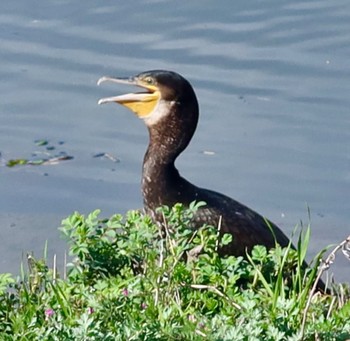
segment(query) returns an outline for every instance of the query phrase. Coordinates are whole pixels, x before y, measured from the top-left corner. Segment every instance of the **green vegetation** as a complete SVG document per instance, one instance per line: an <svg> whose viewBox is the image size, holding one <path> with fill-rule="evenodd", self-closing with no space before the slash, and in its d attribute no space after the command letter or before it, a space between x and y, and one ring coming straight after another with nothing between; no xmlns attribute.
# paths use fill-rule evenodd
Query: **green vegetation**
<svg viewBox="0 0 350 341"><path fill-rule="evenodd" d="M345 340L350 337L350 302L348 290L340 285L337 294L323 294L315 292L313 288L317 274L317 255L314 267L304 271L301 265L305 257L310 233L309 229L299 238L297 251L290 248L267 250L262 246L256 246L246 261L241 257L218 257L217 248L231 241L231 236L226 235L218 242L217 229L205 226L196 232L187 228L190 218L201 203L197 203L185 211L180 204L172 208L163 207L164 225L161 229L152 222L150 218L136 211L129 211L125 218L120 215L114 215L108 220L100 221L98 210L86 217L75 213L63 221L61 229L68 242L72 258L67 275L59 276L55 268L50 269L45 260L37 260L30 256L28 270L23 272L21 279L17 280L7 274L0 275L0 340L250 340Z"/></svg>
<svg viewBox="0 0 350 341"><path fill-rule="evenodd" d="M62 141L58 141L57 146L54 144L49 144L49 141L45 139L39 139L34 141L35 146L40 148L38 151L32 152L30 158L21 158L11 159L6 161L1 159L1 153L0 156L0 161L5 161L6 167L25 166L29 165L32 166L51 165L58 164L59 162L73 159L73 156L67 155L67 153L61 150L62 151L57 152L56 149L59 146L61 146L65 143Z"/></svg>

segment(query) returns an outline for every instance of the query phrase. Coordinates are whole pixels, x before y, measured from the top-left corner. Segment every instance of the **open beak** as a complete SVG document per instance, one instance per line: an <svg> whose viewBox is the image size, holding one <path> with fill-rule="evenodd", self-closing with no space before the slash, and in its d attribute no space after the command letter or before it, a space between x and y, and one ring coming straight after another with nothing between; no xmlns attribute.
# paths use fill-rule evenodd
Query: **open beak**
<svg viewBox="0 0 350 341"><path fill-rule="evenodd" d="M139 79L135 77L131 78L117 78L105 76L98 79L97 86L104 82L111 82L136 86L144 89L147 91L133 93L129 93L122 95L110 97L103 98L98 101L98 104L103 104L113 102L118 103L128 108L132 111L137 114L138 117L143 118L150 116L157 104L160 98L160 92L158 88L154 85L148 84Z"/></svg>

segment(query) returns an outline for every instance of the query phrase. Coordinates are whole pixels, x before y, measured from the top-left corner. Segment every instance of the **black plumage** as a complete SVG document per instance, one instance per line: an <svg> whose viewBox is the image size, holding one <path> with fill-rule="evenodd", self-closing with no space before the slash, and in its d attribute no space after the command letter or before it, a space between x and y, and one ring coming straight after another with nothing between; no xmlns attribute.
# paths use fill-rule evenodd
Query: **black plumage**
<svg viewBox="0 0 350 341"><path fill-rule="evenodd" d="M129 108L145 121L149 131L149 144L144 159L142 177L142 191L145 210L156 219L155 209L162 205L171 206L179 202L186 206L195 201L204 201L207 205L200 208L194 218L192 223L194 227L200 227L206 224L217 226L221 220L221 233L231 233L233 237L233 242L221 250L222 254L244 255L251 250L254 245L260 244L270 248L275 247L275 240L283 247L288 245L289 240L283 232L274 224L266 221L263 217L251 209L237 201L220 193L197 187L182 177L175 166L175 161L178 156L188 145L197 127L199 111L196 95L191 85L185 78L174 72L159 70L155 70L142 73L129 79L106 77L101 78L99 82L110 81L142 87L147 91L101 99L99 103L116 102Z"/></svg>

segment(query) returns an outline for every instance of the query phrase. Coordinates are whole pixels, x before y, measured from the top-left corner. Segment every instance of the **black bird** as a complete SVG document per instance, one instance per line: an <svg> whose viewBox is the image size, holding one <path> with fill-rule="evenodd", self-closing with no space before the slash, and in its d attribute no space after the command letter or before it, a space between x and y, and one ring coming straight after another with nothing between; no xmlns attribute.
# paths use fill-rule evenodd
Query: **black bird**
<svg viewBox="0 0 350 341"><path fill-rule="evenodd" d="M107 81L137 86L143 88L143 92L131 93L118 96L100 99L99 104L114 102L118 103L128 108L144 120L149 132L149 144L143 161L142 184L142 191L145 210L156 220L161 219L155 215L155 209L163 205L172 206L176 203L181 203L187 206L194 201L203 201L207 204L199 209L193 220L193 226L198 228L206 224L218 227L219 221L221 225L220 234L229 233L233 235L233 242L219 250L221 254L244 255L252 249L255 244L265 245L268 249L274 247L276 241L283 247L288 246L289 240L283 232L274 224L269 222L253 210L233 199L217 192L195 186L180 175L174 164L177 157L188 145L196 129L199 113L198 102L194 91L190 83L180 75L174 72L159 70L154 70L141 73L131 78L123 78L103 77L99 79L98 84Z"/></svg>

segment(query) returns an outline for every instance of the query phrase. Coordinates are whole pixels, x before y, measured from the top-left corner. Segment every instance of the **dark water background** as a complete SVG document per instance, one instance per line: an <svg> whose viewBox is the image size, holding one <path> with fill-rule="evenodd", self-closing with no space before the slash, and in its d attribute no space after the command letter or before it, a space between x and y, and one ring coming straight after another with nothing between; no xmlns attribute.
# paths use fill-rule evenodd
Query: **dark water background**
<svg viewBox="0 0 350 341"><path fill-rule="evenodd" d="M114 105L97 107L98 98L122 93L126 88L114 86L96 87L96 80L103 75L129 76L144 70L159 68L175 70L191 80L200 101L201 117L197 132L190 146L177 162L183 175L196 184L223 192L248 205L275 222L289 235L299 221L308 222L307 206L311 211L312 236L310 256L328 244L337 243L349 235L350 147L350 1L320 1L195 1L183 2L161 1L43 1L13 0L0 3L0 150L1 154L0 179L0 272L18 273L22 254L32 250L40 257L46 240L50 252L62 260L66 244L60 238L57 229L62 219L76 210L85 213L101 207L104 217L142 206L139 188L141 163L147 143L147 133L142 123L125 109ZM30 157L33 152L46 150L33 142L38 139L46 139L57 149L49 153L64 151L74 156L73 160L49 166L4 167L6 160ZM350 281L350 263L339 254L334 268L337 280ZM120 159L119 163L92 157L98 153L109 153Z"/></svg>

